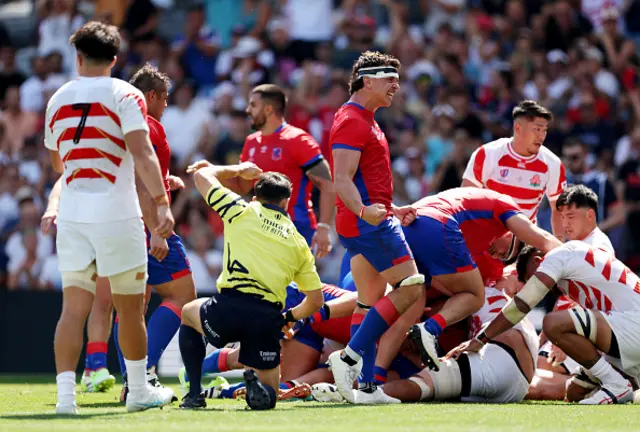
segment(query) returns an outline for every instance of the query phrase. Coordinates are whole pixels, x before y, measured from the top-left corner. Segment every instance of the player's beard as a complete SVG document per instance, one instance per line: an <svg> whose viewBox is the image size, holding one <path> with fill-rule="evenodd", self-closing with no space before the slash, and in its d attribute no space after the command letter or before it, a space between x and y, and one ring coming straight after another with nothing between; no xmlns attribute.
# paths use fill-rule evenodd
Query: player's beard
<svg viewBox="0 0 640 432"><path fill-rule="evenodd" d="M262 113L253 118L252 116L252 123L251 125L252 129L258 131L262 129L266 123L266 115L265 117Z"/></svg>

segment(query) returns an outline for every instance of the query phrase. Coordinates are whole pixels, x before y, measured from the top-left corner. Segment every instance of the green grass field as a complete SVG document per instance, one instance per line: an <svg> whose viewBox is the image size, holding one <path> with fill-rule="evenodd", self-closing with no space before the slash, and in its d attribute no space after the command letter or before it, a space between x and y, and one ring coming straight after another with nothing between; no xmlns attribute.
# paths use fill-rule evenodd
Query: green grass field
<svg viewBox="0 0 640 432"><path fill-rule="evenodd" d="M516 405L448 404L424 404L358 407L339 404L322 404L314 402L287 402L279 404L274 412L254 412L245 410L245 401L208 401L209 408L199 411L181 411L176 404L164 409L128 414L118 401L119 387L105 394L77 394L82 415L71 418L58 418L55 414L55 387L53 377L0 377L0 432L61 431L179 431L184 432L207 431L215 432L232 431L303 431L307 432L358 431L430 431L437 432L458 431L491 432L514 431L621 431L640 430L640 409L632 405L623 406L585 407L560 403L525 403ZM178 392L178 384L170 383L172 388Z"/></svg>

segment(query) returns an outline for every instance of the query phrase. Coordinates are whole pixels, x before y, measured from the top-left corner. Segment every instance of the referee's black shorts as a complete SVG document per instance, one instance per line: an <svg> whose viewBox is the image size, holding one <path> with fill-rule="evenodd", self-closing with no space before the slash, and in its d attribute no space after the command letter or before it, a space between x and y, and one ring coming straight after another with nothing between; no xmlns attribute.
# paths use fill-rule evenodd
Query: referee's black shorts
<svg viewBox="0 0 640 432"><path fill-rule="evenodd" d="M285 323L282 314L280 305L265 301L258 297L231 289L225 289L216 294L201 305L200 318L203 330L208 342L217 347L222 347L228 343L235 342L240 342L239 362L246 366L261 370L273 369L280 364L280 340L282 328Z"/></svg>

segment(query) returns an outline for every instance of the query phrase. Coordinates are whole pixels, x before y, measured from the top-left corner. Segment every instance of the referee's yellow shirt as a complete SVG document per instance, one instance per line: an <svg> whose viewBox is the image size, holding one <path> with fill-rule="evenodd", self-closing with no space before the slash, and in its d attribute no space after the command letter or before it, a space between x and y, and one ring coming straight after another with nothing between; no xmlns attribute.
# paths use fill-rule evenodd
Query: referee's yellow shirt
<svg viewBox="0 0 640 432"><path fill-rule="evenodd" d="M253 201L248 203L235 193L222 186L214 186L208 192L205 199L207 203L224 221L224 247L223 270L217 281L217 290L233 289L254 295L261 295L264 300L285 306L286 286L295 281L301 291L312 291L322 287L315 265L315 261L306 241L298 232L286 212L278 207Z"/></svg>

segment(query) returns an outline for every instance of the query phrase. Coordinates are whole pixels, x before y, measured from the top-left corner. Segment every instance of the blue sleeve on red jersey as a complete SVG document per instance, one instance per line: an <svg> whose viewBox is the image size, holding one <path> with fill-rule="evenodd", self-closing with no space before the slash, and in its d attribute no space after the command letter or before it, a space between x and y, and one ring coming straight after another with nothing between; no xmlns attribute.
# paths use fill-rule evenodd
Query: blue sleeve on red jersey
<svg viewBox="0 0 640 432"><path fill-rule="evenodd" d="M341 122L331 134L331 140L332 150L339 149L362 151L370 137L370 127L360 120L351 118L347 118Z"/></svg>
<svg viewBox="0 0 640 432"><path fill-rule="evenodd" d="M505 226L508 219L517 214L521 213L520 209L512 198L505 195L501 195L498 199L495 205L494 212L494 216L498 218Z"/></svg>
<svg viewBox="0 0 640 432"><path fill-rule="evenodd" d="M291 154L297 165L304 170L310 167L321 159L323 159L322 153L319 145L311 135L307 134L302 134L297 139L295 145L291 147Z"/></svg>

